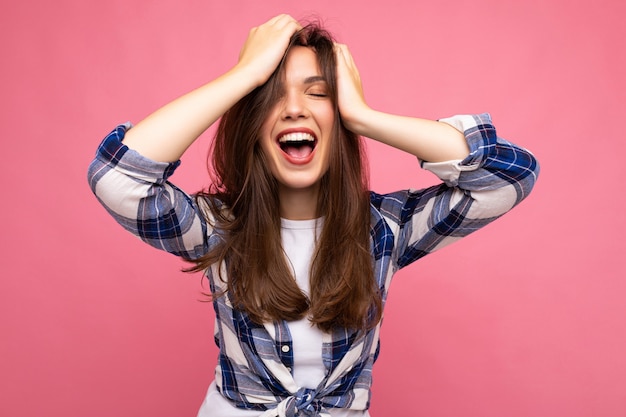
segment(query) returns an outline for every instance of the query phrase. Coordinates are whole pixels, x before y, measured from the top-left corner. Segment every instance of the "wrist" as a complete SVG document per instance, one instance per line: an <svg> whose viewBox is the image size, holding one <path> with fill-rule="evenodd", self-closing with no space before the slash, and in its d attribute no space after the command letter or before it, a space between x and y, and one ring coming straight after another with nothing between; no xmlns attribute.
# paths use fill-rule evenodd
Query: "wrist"
<svg viewBox="0 0 626 417"><path fill-rule="evenodd" d="M364 105L357 109L353 107L350 112L340 112L343 124L352 132L362 136L370 137L370 125L375 122L377 112L366 105Z"/></svg>
<svg viewBox="0 0 626 417"><path fill-rule="evenodd" d="M259 72L257 71L249 65L238 63L227 72L226 76L233 79L234 83L241 87L246 92L244 95L252 91L256 88L264 84L266 80L259 78Z"/></svg>

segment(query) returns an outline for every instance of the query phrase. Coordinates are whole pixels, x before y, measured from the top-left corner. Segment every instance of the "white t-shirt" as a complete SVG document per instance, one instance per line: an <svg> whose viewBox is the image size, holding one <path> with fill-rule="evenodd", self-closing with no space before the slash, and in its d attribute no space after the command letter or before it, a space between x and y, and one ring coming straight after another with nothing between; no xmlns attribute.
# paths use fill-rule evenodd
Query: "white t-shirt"
<svg viewBox="0 0 626 417"><path fill-rule="evenodd" d="M323 379L325 375L325 370L322 359L322 331L311 325L308 319L304 319L287 323L292 337L294 362L293 377L298 386L315 389ZM322 220L293 220L281 219L281 232L282 244L299 286L304 293L308 295L310 287L309 273L311 260L315 249L316 239L319 235L322 225ZM204 401L198 413L198 417L257 417L262 413L258 411L239 409L235 407L219 393L214 381L210 386ZM366 417L370 415L366 412L330 408L330 412L333 417Z"/></svg>

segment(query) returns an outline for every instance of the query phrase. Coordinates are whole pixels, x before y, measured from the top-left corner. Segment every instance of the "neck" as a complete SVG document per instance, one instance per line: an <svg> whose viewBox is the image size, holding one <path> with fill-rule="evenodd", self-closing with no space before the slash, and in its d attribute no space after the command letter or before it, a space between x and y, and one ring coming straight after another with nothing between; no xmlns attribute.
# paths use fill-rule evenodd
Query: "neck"
<svg viewBox="0 0 626 417"><path fill-rule="evenodd" d="M280 209L280 214L282 218L293 220L310 220L318 217L317 209L319 190L319 184L314 185L316 186L304 189L279 189Z"/></svg>

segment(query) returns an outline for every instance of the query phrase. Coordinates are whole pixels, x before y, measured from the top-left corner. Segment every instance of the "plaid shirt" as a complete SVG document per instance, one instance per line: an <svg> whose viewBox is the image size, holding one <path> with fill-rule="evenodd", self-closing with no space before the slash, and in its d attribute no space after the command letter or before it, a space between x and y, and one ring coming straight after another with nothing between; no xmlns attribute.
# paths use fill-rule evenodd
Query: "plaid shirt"
<svg viewBox="0 0 626 417"><path fill-rule="evenodd" d="M441 120L464 132L471 152L465 160L436 163L422 162L422 167L436 174L444 183L422 190L407 190L383 195L371 192L371 234L375 276L385 302L393 273L420 258L457 240L486 225L511 209L530 193L540 169L532 154L498 137L488 114L474 116L458 116ZM327 375L316 389L298 388L292 376L293 361L292 344L287 323L278 322L259 325L252 322L246 314L233 308L226 296L215 299L215 341L219 348L219 362L216 369L216 383L221 393L237 407L259 411L260 416L329 416L332 408L366 410L369 405L372 367L378 355L380 324L368 332L337 329L324 336L322 353ZM119 126L104 139L89 169L89 184L100 202L122 226L152 246L187 259L196 258L206 253L220 237L213 233L204 207L198 207L194 199L167 181L180 162L166 163L151 161L125 146L121 141L130 124ZM216 278L218 265L214 265L206 273L213 290L223 289L225 284Z"/></svg>

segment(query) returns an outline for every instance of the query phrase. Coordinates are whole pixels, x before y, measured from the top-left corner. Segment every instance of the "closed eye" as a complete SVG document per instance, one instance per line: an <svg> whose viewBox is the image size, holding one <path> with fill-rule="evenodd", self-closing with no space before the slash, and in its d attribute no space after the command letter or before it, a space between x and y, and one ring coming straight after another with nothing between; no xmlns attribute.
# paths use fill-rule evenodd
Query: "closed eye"
<svg viewBox="0 0 626 417"><path fill-rule="evenodd" d="M303 84L307 85L308 83L308 88L306 88L306 94L318 98L324 98L328 96L327 91L327 82L323 77L319 76L315 76L311 77L308 77Z"/></svg>
<svg viewBox="0 0 626 417"><path fill-rule="evenodd" d="M306 93L307 95L320 98L324 98L328 96L326 87L325 86L319 85L318 86L314 86L308 89L307 89Z"/></svg>

